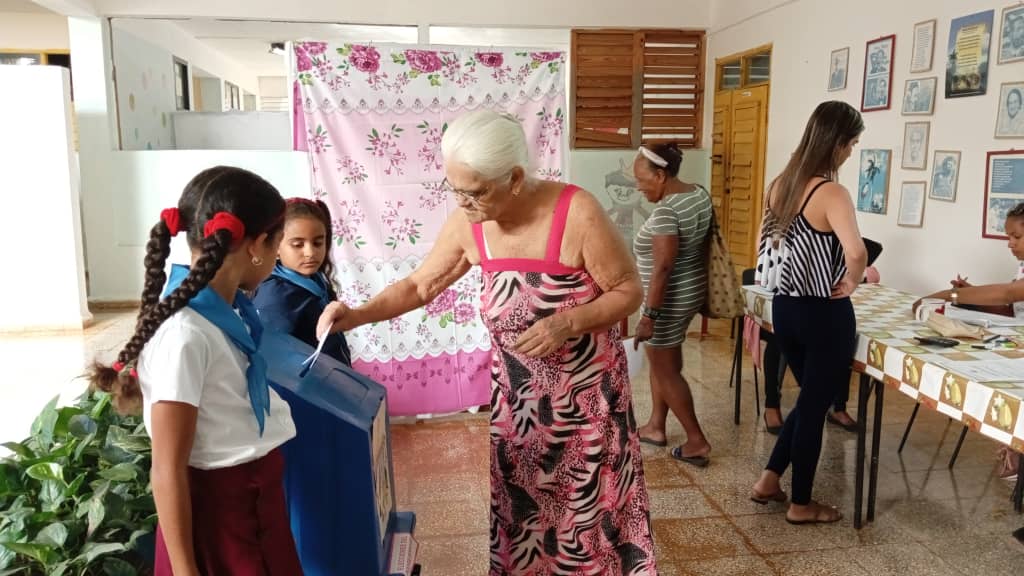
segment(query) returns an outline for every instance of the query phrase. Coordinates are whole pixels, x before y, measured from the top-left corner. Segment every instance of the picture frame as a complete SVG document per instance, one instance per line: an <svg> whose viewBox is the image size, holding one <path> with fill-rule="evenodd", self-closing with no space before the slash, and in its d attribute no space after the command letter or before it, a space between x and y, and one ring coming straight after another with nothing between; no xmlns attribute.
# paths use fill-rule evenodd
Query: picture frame
<svg viewBox="0 0 1024 576"><path fill-rule="evenodd" d="M910 73L922 73L931 71L933 66L935 38L937 23L937 19L932 19L914 24L914 30L911 63L910 64Z"/></svg>
<svg viewBox="0 0 1024 576"><path fill-rule="evenodd" d="M1019 3L1004 8L1002 12L999 40L999 48L997 60L998 64L1005 64L1024 60L1024 4Z"/></svg>
<svg viewBox="0 0 1024 576"><path fill-rule="evenodd" d="M929 198L936 200L948 202L956 202L958 183L960 170L961 152L948 150L934 150L931 178L931 185L929 189Z"/></svg>
<svg viewBox="0 0 1024 576"><path fill-rule="evenodd" d="M886 214L887 210L892 149L862 149L860 153L860 162L858 182L858 189L856 197L858 211L873 214Z"/></svg>
<svg viewBox="0 0 1024 576"><path fill-rule="evenodd" d="M885 110L891 109L893 69L896 36L894 34L866 42L865 53L864 82L862 90L861 107L862 112Z"/></svg>
<svg viewBox="0 0 1024 576"><path fill-rule="evenodd" d="M907 116L919 115L928 116L934 114L938 77L928 77L926 78L912 78L906 80L901 114Z"/></svg>
<svg viewBox="0 0 1024 576"><path fill-rule="evenodd" d="M998 103L994 138L1001 139L1024 139L1024 81L1019 82L1010 82L1001 84Z"/></svg>
<svg viewBox="0 0 1024 576"><path fill-rule="evenodd" d="M904 181L901 186L901 195L897 223L898 226L919 228L923 226L923 222L927 183L924 181Z"/></svg>
<svg viewBox="0 0 1024 576"><path fill-rule="evenodd" d="M986 156L985 201L983 213L983 238L1006 240L1008 239L1004 229L1006 214L1018 204L1024 201L1024 150L1003 150L1001 151L989 151Z"/></svg>
<svg viewBox="0 0 1024 576"><path fill-rule="evenodd" d="M930 122L907 122L905 126L903 147L901 157L901 168L908 170L926 170L927 166L929 140L930 136Z"/></svg>
<svg viewBox="0 0 1024 576"><path fill-rule="evenodd" d="M993 28L994 10L988 10L953 19L951 23L947 49L947 59L945 83L945 98L956 98L983 95L987 92L991 39Z"/></svg>
<svg viewBox="0 0 1024 576"><path fill-rule="evenodd" d="M829 60L830 64L829 69L828 84L827 91L831 92L845 90L847 86L848 73L849 69L849 61L850 47L845 47L831 52Z"/></svg>

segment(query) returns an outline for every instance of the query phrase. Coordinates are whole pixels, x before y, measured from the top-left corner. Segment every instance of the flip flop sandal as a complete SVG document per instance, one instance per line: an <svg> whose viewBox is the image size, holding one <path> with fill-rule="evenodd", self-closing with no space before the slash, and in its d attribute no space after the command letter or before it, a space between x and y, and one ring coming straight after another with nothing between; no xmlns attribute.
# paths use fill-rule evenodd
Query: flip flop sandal
<svg viewBox="0 0 1024 576"><path fill-rule="evenodd" d="M701 468L707 467L710 461L710 459L706 456L684 456L681 451L681 446L677 446L670 451L670 456L674 459Z"/></svg>
<svg viewBox="0 0 1024 576"><path fill-rule="evenodd" d="M775 502L776 503L785 503L788 497L784 491L780 490L775 493L776 494L768 495L759 494L755 491L751 491L750 500L758 504L765 505Z"/></svg>
<svg viewBox="0 0 1024 576"><path fill-rule="evenodd" d="M858 432L858 427L856 422L850 423L848 424L841 421L835 417L833 413L829 413L826 418L828 422L843 429L848 432Z"/></svg>
<svg viewBox="0 0 1024 576"><path fill-rule="evenodd" d="M653 439L641 436L640 435L639 440L641 443L651 445L657 447L667 447L667 440L657 441Z"/></svg>
<svg viewBox="0 0 1024 576"><path fill-rule="evenodd" d="M786 516L786 522L792 525L826 524L835 523L843 519L843 515L835 507L823 506L818 511L818 513L812 518L800 520L793 520ZM823 518L821 514L827 510L834 511L836 517L829 517Z"/></svg>

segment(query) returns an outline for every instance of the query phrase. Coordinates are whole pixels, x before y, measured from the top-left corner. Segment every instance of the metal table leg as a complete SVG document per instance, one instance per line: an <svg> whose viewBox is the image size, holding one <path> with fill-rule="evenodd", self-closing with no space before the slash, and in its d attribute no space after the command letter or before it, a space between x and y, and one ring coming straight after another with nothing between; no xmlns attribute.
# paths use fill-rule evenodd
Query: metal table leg
<svg viewBox="0 0 1024 576"><path fill-rule="evenodd" d="M915 405L912 413L903 435L897 452L901 453L907 440L909 436L910 431L915 421L917 415L920 408L920 402L915 404Z"/></svg>
<svg viewBox="0 0 1024 576"><path fill-rule="evenodd" d="M739 426L740 420L741 398L742 366L743 332L743 327L741 324L736 331L734 359L735 365L735 377L734 381L735 395L734 423Z"/></svg>
<svg viewBox="0 0 1024 576"><path fill-rule="evenodd" d="M857 444L855 460L855 496L854 527L858 529L862 528L862 518L866 440L866 415L868 398L870 394L871 380L866 374L861 374L859 380L858 395Z"/></svg>
<svg viewBox="0 0 1024 576"><path fill-rule="evenodd" d="M1024 501L1024 455L1018 455L1018 462L1017 477L1012 496L1014 511L1021 513L1024 508L1021 501Z"/></svg>
<svg viewBox="0 0 1024 576"><path fill-rule="evenodd" d="M869 486L868 491L867 513L866 517L868 522L874 522L877 487L878 469L881 436L885 386L883 382L877 381L874 386L875 398L874 420L872 434L872 445Z"/></svg>

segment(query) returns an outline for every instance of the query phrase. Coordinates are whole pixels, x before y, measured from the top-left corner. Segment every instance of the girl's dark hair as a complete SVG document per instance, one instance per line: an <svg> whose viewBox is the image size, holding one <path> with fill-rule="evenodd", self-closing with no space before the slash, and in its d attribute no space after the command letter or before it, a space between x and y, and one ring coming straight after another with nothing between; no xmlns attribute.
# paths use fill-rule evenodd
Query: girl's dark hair
<svg viewBox="0 0 1024 576"><path fill-rule="evenodd" d="M1006 220L1008 220L1011 218L1024 218L1024 202L1019 203L1007 213Z"/></svg>
<svg viewBox="0 0 1024 576"><path fill-rule="evenodd" d="M678 144L674 142L669 142L645 147L668 163L663 167L657 165L645 157L651 170L656 171L660 170L666 173L666 175L673 178L678 176L683 158L683 154Z"/></svg>
<svg viewBox="0 0 1024 576"><path fill-rule="evenodd" d="M327 279L327 290L329 299L333 301L338 299L336 281L334 276L335 270L330 248L333 230L329 208L322 200L310 200L299 198L294 198L287 201L285 221L295 218L311 218L319 221L324 226L326 238L328 244L324 260L319 269Z"/></svg>
<svg viewBox="0 0 1024 576"><path fill-rule="evenodd" d="M201 172L186 185L178 204L181 231L187 233L188 244L198 255L187 277L178 288L161 301L160 297L166 278L164 269L170 249L170 231L162 219L152 227L144 262L146 267L142 303L134 334L118 354L114 367L95 362L89 374L90 387L110 393L116 408L123 413L137 412L141 406L142 396L134 366L144 347L164 321L186 306L216 275L237 239L227 230L220 230L208 237L204 237L204 225L218 212L226 212L234 215L244 224L247 238L255 238L264 233L273 239L283 227L284 202L277 190L260 176L239 168L219 166Z"/></svg>
<svg viewBox="0 0 1024 576"><path fill-rule="evenodd" d="M843 149L863 132L864 124L860 113L847 103L839 101L828 101L818 105L808 121L802 138L786 167L774 182L773 201L774 206L772 210L780 225L779 233L784 233L796 217L800 207L800 202L808 182L816 175L835 180L841 163L840 155Z"/></svg>

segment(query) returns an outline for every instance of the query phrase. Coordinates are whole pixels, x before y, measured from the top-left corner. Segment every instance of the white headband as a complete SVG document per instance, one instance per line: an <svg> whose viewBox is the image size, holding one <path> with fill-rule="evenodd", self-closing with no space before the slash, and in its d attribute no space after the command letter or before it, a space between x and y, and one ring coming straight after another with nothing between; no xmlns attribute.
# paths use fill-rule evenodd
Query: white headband
<svg viewBox="0 0 1024 576"><path fill-rule="evenodd" d="M657 154L650 150L645 147L641 146L638 151L647 159L654 164L662 168L668 167L668 161L663 158Z"/></svg>

